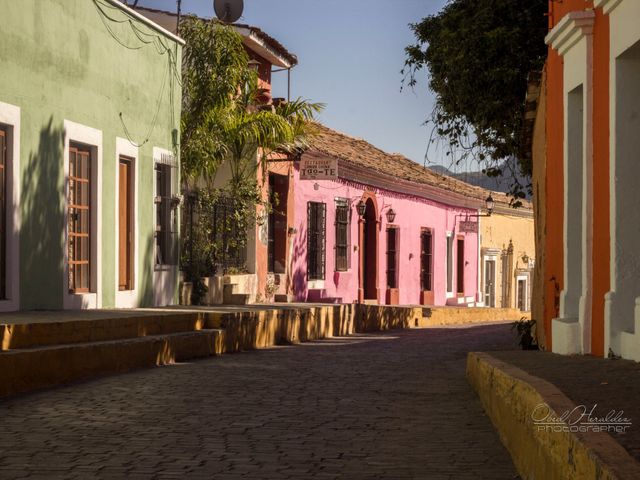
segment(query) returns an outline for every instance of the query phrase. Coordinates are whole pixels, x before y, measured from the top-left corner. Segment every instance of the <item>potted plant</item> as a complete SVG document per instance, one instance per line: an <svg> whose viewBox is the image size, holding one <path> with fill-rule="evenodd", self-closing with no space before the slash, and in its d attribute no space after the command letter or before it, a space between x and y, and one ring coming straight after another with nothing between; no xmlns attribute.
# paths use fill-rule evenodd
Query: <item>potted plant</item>
<svg viewBox="0 0 640 480"><path fill-rule="evenodd" d="M535 336L536 320L528 320L524 317L519 320L512 323L512 330L516 330L516 335L518 339L518 343L523 350L539 350Z"/></svg>

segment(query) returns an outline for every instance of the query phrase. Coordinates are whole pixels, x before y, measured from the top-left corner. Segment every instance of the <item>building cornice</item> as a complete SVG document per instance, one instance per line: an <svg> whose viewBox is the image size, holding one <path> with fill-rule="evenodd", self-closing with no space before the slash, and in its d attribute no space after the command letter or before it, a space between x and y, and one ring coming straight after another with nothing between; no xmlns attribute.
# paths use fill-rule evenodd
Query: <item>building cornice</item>
<svg viewBox="0 0 640 480"><path fill-rule="evenodd" d="M602 8L604 13L606 14L610 14L621 2L622 4L622 0L595 0L594 5L597 8Z"/></svg>
<svg viewBox="0 0 640 480"><path fill-rule="evenodd" d="M583 38L593 33L593 26L596 13L592 10L586 10L584 11L577 11L571 12L564 16L556 26L549 32L545 38L545 43L550 46L562 56L563 56L577 43Z"/></svg>

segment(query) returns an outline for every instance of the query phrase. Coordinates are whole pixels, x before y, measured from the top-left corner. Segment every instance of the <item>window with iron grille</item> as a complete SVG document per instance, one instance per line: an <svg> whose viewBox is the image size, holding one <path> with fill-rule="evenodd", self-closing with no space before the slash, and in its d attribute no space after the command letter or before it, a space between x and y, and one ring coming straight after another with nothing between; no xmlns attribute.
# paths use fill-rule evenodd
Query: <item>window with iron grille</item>
<svg viewBox="0 0 640 480"><path fill-rule="evenodd" d="M398 235L398 229L394 227L387 229L387 253L386 251L387 259L387 288L392 289L397 288L397 257Z"/></svg>
<svg viewBox="0 0 640 480"><path fill-rule="evenodd" d="M308 217L307 232L307 258L308 280L321 280L325 279L325 250L326 228L326 204L317 202L308 202L308 206L307 213Z"/></svg>
<svg viewBox="0 0 640 480"><path fill-rule="evenodd" d="M92 240L91 223L91 199L92 193L91 170L92 157L90 148L78 145L70 145L69 152L68 211L68 251L69 281L68 288L70 293L85 293L90 292L92 287L91 282L92 267L91 262L91 244Z"/></svg>
<svg viewBox="0 0 640 480"><path fill-rule="evenodd" d="M350 266L349 257L350 210L348 201L343 199L338 199L336 205L335 234L335 247L336 263L335 267L336 271L347 271Z"/></svg>
<svg viewBox="0 0 640 480"><path fill-rule="evenodd" d="M155 255L155 263L157 267L165 265L177 265L177 221L176 217L177 211L177 203L175 195L176 170L177 164L173 155L166 154L162 154L160 160L155 162L156 188L155 204L156 210Z"/></svg>
<svg viewBox="0 0 640 480"><path fill-rule="evenodd" d="M423 229L421 232L421 259L420 263L421 267L421 274L420 278L421 284L421 290L426 291L432 291L432 267L433 263L432 252L432 234L431 230Z"/></svg>
<svg viewBox="0 0 640 480"><path fill-rule="evenodd" d="M214 260L218 267L222 267L222 272L226 272L228 268L237 268L241 269L246 268L246 231L236 220L238 214L239 204L235 199L226 196L222 196L214 203L212 215L213 219L211 234L211 240L215 246L215 256Z"/></svg>

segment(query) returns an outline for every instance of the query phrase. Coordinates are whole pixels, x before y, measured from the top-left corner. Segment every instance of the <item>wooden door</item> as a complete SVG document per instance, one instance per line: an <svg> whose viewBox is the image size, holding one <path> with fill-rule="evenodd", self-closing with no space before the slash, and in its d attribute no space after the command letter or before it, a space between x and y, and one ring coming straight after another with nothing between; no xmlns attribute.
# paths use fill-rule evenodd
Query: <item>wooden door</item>
<svg viewBox="0 0 640 480"><path fill-rule="evenodd" d="M118 285L120 291L127 290L132 290L133 280L133 212L132 177L132 159L121 157L119 163L119 207L118 211L119 233L118 237L119 255L119 278Z"/></svg>
<svg viewBox="0 0 640 480"><path fill-rule="evenodd" d="M458 238L457 243L457 292L460 296L464 294L464 269L465 265L464 246L464 238Z"/></svg>
<svg viewBox="0 0 640 480"><path fill-rule="evenodd" d="M496 260L485 260L485 305L488 307L495 307L495 274Z"/></svg>
<svg viewBox="0 0 640 480"><path fill-rule="evenodd" d="M71 146L69 150L69 178L68 201L68 241L69 289L70 293L85 293L91 291L91 274L92 268L91 259L91 152L89 148L78 146Z"/></svg>

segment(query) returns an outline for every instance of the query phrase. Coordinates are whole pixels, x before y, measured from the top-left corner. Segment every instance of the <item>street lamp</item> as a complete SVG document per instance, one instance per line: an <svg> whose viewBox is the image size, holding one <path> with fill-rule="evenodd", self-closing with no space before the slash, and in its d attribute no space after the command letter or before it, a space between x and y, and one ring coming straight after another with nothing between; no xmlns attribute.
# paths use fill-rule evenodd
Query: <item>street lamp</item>
<svg viewBox="0 0 640 480"><path fill-rule="evenodd" d="M456 217L463 217L467 219L472 218L489 217L491 216L495 206L495 203L490 193L485 200L485 205L487 213L485 214L464 214L456 215Z"/></svg>
<svg viewBox="0 0 640 480"><path fill-rule="evenodd" d="M394 208L390 208L387 212L386 215L388 224L389 223L393 223L395 219L396 215L396 212L392 209Z"/></svg>
<svg viewBox="0 0 640 480"><path fill-rule="evenodd" d="M366 206L365 202L361 199L358 203L356 207L358 215L362 218L365 214L366 210Z"/></svg>

